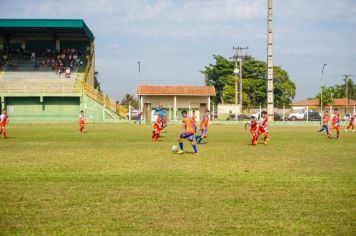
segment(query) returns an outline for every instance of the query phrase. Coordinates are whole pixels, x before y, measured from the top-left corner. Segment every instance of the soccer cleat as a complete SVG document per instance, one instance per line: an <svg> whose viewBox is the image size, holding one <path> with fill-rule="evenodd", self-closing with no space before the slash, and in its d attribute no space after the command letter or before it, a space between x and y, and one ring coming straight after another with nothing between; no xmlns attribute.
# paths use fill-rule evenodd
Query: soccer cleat
<svg viewBox="0 0 356 236"><path fill-rule="evenodd" d="M192 154L196 157L198 156L198 153L196 153Z"/></svg>
<svg viewBox="0 0 356 236"><path fill-rule="evenodd" d="M264 142L265 146L267 143L265 140Z"/></svg>
<svg viewBox="0 0 356 236"><path fill-rule="evenodd" d="M355 130L352 130L352 132L355 132Z"/></svg>
<svg viewBox="0 0 356 236"><path fill-rule="evenodd" d="M347 131L349 130L345 129L346 132L349 132Z"/></svg>
<svg viewBox="0 0 356 236"><path fill-rule="evenodd" d="M184 152L184 151L180 149L180 150L177 151L177 154L183 154Z"/></svg>

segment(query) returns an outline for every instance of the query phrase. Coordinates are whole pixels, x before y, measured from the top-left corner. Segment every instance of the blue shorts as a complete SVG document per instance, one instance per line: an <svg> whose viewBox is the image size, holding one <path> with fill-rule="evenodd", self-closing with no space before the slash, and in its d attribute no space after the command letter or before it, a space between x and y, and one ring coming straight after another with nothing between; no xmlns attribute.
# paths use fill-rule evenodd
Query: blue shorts
<svg viewBox="0 0 356 236"><path fill-rule="evenodd" d="M204 135L207 135L208 133L207 129L201 129L201 133Z"/></svg>
<svg viewBox="0 0 356 236"><path fill-rule="evenodd" d="M189 132L184 132L182 133L181 133L179 137L184 139L188 139L189 141L193 141L194 139L194 134L188 133Z"/></svg>

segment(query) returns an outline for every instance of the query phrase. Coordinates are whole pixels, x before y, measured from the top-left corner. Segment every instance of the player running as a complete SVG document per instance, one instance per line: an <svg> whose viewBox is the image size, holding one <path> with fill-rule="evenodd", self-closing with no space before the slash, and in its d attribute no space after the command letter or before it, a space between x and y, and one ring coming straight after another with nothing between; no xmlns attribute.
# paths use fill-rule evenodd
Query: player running
<svg viewBox="0 0 356 236"><path fill-rule="evenodd" d="M207 110L205 111L200 124L201 135L196 137L197 144L199 144L201 143L203 139L207 138L208 134L208 130L209 116L209 110Z"/></svg>
<svg viewBox="0 0 356 236"><path fill-rule="evenodd" d="M336 132L336 138L339 139L339 134L340 122L339 113L337 108L335 108L334 111L334 115L332 119L332 123L330 133L330 138L331 136L332 132L335 128Z"/></svg>
<svg viewBox="0 0 356 236"><path fill-rule="evenodd" d="M257 144L257 141L259 137L263 132L264 136L264 144L267 144L268 135L269 135L267 126L268 122L267 112L266 111L262 111L261 113L261 117L259 121L257 123L257 134L255 138L255 144Z"/></svg>
<svg viewBox="0 0 356 236"><path fill-rule="evenodd" d="M328 125L330 118L328 110L327 112L326 110L322 118L323 124L321 128L318 132L323 132L325 129L328 138L330 137Z"/></svg>
<svg viewBox="0 0 356 236"><path fill-rule="evenodd" d="M354 127L355 113L353 112L349 114L349 124L345 130L347 132L350 127L351 127L351 128L354 133L354 130L355 132Z"/></svg>
<svg viewBox="0 0 356 236"><path fill-rule="evenodd" d="M253 116L251 116L250 121L245 124L245 129L247 129L247 125L249 127L249 131L251 132L252 137L251 141L251 145L255 145L257 144L256 141L257 124L256 118Z"/></svg>
<svg viewBox="0 0 356 236"><path fill-rule="evenodd" d="M9 120L7 114L6 110L4 109L1 115L0 116L0 135L3 134L4 139L7 139L6 129L5 127Z"/></svg>
<svg viewBox="0 0 356 236"><path fill-rule="evenodd" d="M159 137L160 137L161 128L162 126L162 122L159 111L156 110L156 113L154 117L153 118L153 127L154 129L152 133L152 142L157 142Z"/></svg>
<svg viewBox="0 0 356 236"><path fill-rule="evenodd" d="M196 144L194 140L194 123L191 117L188 116L186 111L185 110L181 112L182 116L182 131L178 138L179 145L180 149L178 152L178 154L183 154L184 152L183 143L183 139L187 139L191 144L193 148L194 152L194 155L197 155L197 148Z"/></svg>
<svg viewBox="0 0 356 236"><path fill-rule="evenodd" d="M79 124L80 128L79 129L80 133L84 133L83 132L85 125L85 120L84 113L82 110L79 115Z"/></svg>

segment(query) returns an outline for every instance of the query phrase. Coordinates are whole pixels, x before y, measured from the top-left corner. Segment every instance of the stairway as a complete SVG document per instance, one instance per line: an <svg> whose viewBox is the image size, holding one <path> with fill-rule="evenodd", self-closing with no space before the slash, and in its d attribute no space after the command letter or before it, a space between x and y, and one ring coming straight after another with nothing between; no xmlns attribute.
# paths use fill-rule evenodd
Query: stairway
<svg viewBox="0 0 356 236"><path fill-rule="evenodd" d="M84 82L82 82L83 90L84 94L93 99L97 102L102 105L107 109L114 113L123 119L127 118L128 109L122 105L117 104L117 103L106 95L102 93L102 92L95 89L90 85Z"/></svg>

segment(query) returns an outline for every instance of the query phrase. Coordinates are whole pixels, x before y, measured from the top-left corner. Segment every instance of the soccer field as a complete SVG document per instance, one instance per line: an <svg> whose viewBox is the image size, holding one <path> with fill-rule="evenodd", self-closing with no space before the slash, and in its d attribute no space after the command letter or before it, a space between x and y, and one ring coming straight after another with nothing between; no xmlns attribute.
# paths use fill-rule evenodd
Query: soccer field
<svg viewBox="0 0 356 236"><path fill-rule="evenodd" d="M185 143L186 154L180 155L170 153L170 148L175 142L181 126L175 125L168 126L160 142L152 143L150 139L152 127L123 124L88 124L84 135L79 134L77 124L27 125L8 125L9 140L0 139L0 235L39 235L146 235L229 234L320 234L356 235L356 133L341 131L341 140L328 140L316 132L317 127L292 127L270 126L271 137L268 145L250 146L250 134L240 125L212 125L209 129L209 138L198 146L199 154L196 158L189 143Z"/></svg>

